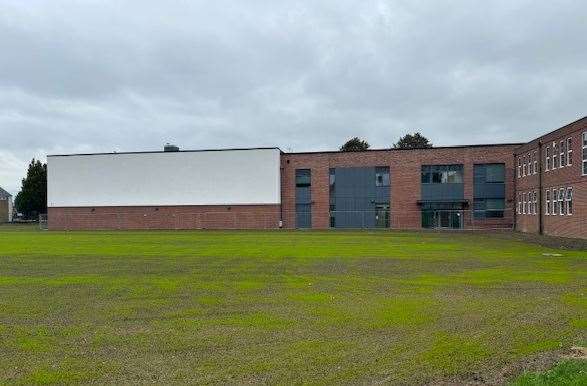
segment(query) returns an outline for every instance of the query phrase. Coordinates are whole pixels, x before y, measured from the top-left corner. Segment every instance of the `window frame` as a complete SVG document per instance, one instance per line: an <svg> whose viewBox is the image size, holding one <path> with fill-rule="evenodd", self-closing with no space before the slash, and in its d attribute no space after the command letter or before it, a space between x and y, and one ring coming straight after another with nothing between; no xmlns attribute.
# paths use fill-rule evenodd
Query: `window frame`
<svg viewBox="0 0 587 386"><path fill-rule="evenodd" d="M522 193L522 214L525 215L526 213L526 193Z"/></svg>
<svg viewBox="0 0 587 386"><path fill-rule="evenodd" d="M527 166L527 160L526 155L523 156L522 169L522 176L524 177L526 176Z"/></svg>
<svg viewBox="0 0 587 386"><path fill-rule="evenodd" d="M572 137L568 137L566 141L567 143L566 148L567 146L567 166L572 166L572 152L573 154L572 145Z"/></svg>
<svg viewBox="0 0 587 386"><path fill-rule="evenodd" d="M560 189L559 187L559 214L562 216L566 215L565 214L565 199L566 189L561 187Z"/></svg>
<svg viewBox="0 0 587 386"><path fill-rule="evenodd" d="M517 178L521 178L521 171L522 165L521 158L518 154L518 159L517 174Z"/></svg>
<svg viewBox="0 0 587 386"><path fill-rule="evenodd" d="M550 215L550 197L551 199L550 189L546 189L545 198L545 215L548 216Z"/></svg>
<svg viewBox="0 0 587 386"><path fill-rule="evenodd" d="M566 142L564 139L560 141L559 146L559 160L560 166L561 168L566 166Z"/></svg>
<svg viewBox="0 0 587 386"><path fill-rule="evenodd" d="M553 202L552 209L552 215L554 216L558 215L558 210L559 212L558 205L558 189L554 188L552 190L552 204Z"/></svg>
<svg viewBox="0 0 587 386"><path fill-rule="evenodd" d="M586 152L587 146L587 131L586 131L582 133L582 174L583 176L587 176L587 150Z"/></svg>
<svg viewBox="0 0 587 386"><path fill-rule="evenodd" d="M566 190L565 199L566 215L568 216L572 216L573 214L573 187L567 187Z"/></svg>
<svg viewBox="0 0 587 386"><path fill-rule="evenodd" d="M522 199L521 201L522 194L520 193L518 193L518 202L517 211L518 215L521 215L522 213Z"/></svg>
<svg viewBox="0 0 587 386"><path fill-rule="evenodd" d="M536 149L533 153L533 160L534 158L533 165L533 174L537 174L538 166L538 157Z"/></svg>
<svg viewBox="0 0 587 386"><path fill-rule="evenodd" d="M545 172L551 171L550 170L550 145L546 145L545 148L545 157L546 161Z"/></svg>
<svg viewBox="0 0 587 386"><path fill-rule="evenodd" d="M552 170L554 170L558 168L557 164L558 162L558 154L557 143L555 140L553 143L552 166Z"/></svg>

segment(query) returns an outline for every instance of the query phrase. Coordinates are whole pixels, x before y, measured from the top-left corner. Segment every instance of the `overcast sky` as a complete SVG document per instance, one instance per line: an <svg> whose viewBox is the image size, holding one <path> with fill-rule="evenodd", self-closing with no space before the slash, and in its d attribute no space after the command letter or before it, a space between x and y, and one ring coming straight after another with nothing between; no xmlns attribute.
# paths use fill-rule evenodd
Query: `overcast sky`
<svg viewBox="0 0 587 386"><path fill-rule="evenodd" d="M157 150L167 141L186 149L261 146L278 146L287 151L336 150L348 137L365 137L374 147L388 147L404 132L419 130L437 145L526 141L587 114L587 2L583 1L350 1L146 1L68 1L0 0L0 186L16 194L29 159L56 153Z"/></svg>

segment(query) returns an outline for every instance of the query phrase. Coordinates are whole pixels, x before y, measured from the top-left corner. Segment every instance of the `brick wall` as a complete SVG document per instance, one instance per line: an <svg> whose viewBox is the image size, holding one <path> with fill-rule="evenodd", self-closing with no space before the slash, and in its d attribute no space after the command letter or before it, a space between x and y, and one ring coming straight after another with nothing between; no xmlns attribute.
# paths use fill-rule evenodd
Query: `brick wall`
<svg viewBox="0 0 587 386"><path fill-rule="evenodd" d="M8 222L8 210L9 212L8 204L8 200L6 200L0 199L0 223Z"/></svg>
<svg viewBox="0 0 587 386"><path fill-rule="evenodd" d="M465 216L465 228L471 229L480 228L511 228L513 224L514 188L511 182L514 176L513 159L514 149L520 145L500 145L498 146L478 146L409 150L377 150L362 152L291 153L282 155L282 203L284 215L284 228L295 228L295 170L305 168L312 169L312 227L322 229L329 228L329 169L339 167L363 167L386 166L390 168L391 187L390 192L391 227L401 229L417 229L421 227L421 212L417 202L420 198L421 165L436 164L464 164L464 198L469 201L471 210L473 202L473 165L477 163L505 163L506 173L506 209L504 218L496 219L475 220L469 215Z"/></svg>
<svg viewBox="0 0 587 386"><path fill-rule="evenodd" d="M545 235L582 238L587 238L587 176L582 176L582 133L587 130L587 118L583 118L533 140L522 146L515 151L516 162L520 158L535 150L539 153L538 162L541 169L542 183L542 190L540 186L540 177L539 173L516 178L516 195L536 190L538 194L538 199L541 204L536 215L521 214L516 215L516 230L534 233L539 232L539 223L541 218L543 222L543 230ZM573 187L573 215L545 215L545 190L559 189ZM570 137L572 141L572 165L557 168L553 170L546 171L546 146L550 147L552 157L552 145L555 141L559 147L561 139L565 141ZM560 161L560 149L557 149L557 157ZM539 143L542 143L542 151L538 152Z"/></svg>
<svg viewBox="0 0 587 386"><path fill-rule="evenodd" d="M134 229L275 229L279 227L280 205L234 205L232 206L171 206L149 207L103 207L87 208L83 207L69 208L56 207L48 208L48 226L50 230Z"/></svg>

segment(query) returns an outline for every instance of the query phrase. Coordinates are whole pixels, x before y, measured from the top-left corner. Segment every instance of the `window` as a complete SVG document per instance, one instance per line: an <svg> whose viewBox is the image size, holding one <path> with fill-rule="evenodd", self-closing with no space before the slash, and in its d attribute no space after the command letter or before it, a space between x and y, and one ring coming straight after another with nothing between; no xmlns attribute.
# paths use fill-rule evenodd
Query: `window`
<svg viewBox="0 0 587 386"><path fill-rule="evenodd" d="M558 166L558 152L557 143L555 142L553 142L553 153L552 157L553 161L552 169L556 169Z"/></svg>
<svg viewBox="0 0 587 386"><path fill-rule="evenodd" d="M526 214L526 193L522 193L522 214Z"/></svg>
<svg viewBox="0 0 587 386"><path fill-rule="evenodd" d="M583 175L587 175L587 132L582 133L582 163L583 161L582 170L583 168L582 173Z"/></svg>
<svg viewBox="0 0 587 386"><path fill-rule="evenodd" d="M518 162L517 173L517 177L520 178L521 176L521 168L522 168L521 164L522 162L520 157L518 155Z"/></svg>
<svg viewBox="0 0 587 386"><path fill-rule="evenodd" d="M560 153L560 166L561 168L565 166L566 164L566 144L564 140L561 140L560 143L559 147Z"/></svg>
<svg viewBox="0 0 587 386"><path fill-rule="evenodd" d="M296 169L296 187L306 187L311 186L311 170L309 169Z"/></svg>
<svg viewBox="0 0 587 386"><path fill-rule="evenodd" d="M545 215L550 215L550 190L547 189L545 193L545 211Z"/></svg>
<svg viewBox="0 0 587 386"><path fill-rule="evenodd" d="M423 165L421 175L421 183L463 183L463 165Z"/></svg>
<svg viewBox="0 0 587 386"><path fill-rule="evenodd" d="M552 192L552 215L557 215L558 213L558 191L557 189L553 189Z"/></svg>
<svg viewBox="0 0 587 386"><path fill-rule="evenodd" d="M532 173L532 168L533 164L532 155L531 153L528 153L527 160L528 158L528 175L531 175Z"/></svg>
<svg viewBox="0 0 587 386"><path fill-rule="evenodd" d="M527 159L525 155L523 158L522 172L522 176L526 176L527 164Z"/></svg>
<svg viewBox="0 0 587 386"><path fill-rule="evenodd" d="M559 205L560 215L564 215L565 213L565 202L564 204L565 196L565 190L564 188L560 188L559 191Z"/></svg>
<svg viewBox="0 0 587 386"><path fill-rule="evenodd" d="M505 164L478 164L474 166L474 179L476 184L483 183L505 183Z"/></svg>
<svg viewBox="0 0 587 386"><path fill-rule="evenodd" d="M533 194L534 193L530 192L528 194L527 210L527 214L531 215L534 212L532 212Z"/></svg>
<svg viewBox="0 0 587 386"><path fill-rule="evenodd" d="M518 193L518 208L517 212L519 215L522 214L522 204L521 193Z"/></svg>
<svg viewBox="0 0 587 386"><path fill-rule="evenodd" d="M533 156L534 161L533 162L533 174L536 174L538 169L538 160L537 151L534 151Z"/></svg>
<svg viewBox="0 0 587 386"><path fill-rule="evenodd" d="M390 179L389 168L387 167L376 167L375 170L376 181L375 182L377 187L390 186Z"/></svg>
<svg viewBox="0 0 587 386"><path fill-rule="evenodd" d="M549 171L550 169L550 148L547 144L546 149L546 164L545 171Z"/></svg>
<svg viewBox="0 0 587 386"><path fill-rule="evenodd" d="M538 192L536 191L534 191L533 200L533 214L535 215L537 214L538 202Z"/></svg>
<svg viewBox="0 0 587 386"><path fill-rule="evenodd" d="M572 215L573 213L573 189L572 187L568 187L566 191L566 214L568 215Z"/></svg>
<svg viewBox="0 0 587 386"><path fill-rule="evenodd" d="M567 156L567 166L571 166L572 164L572 138L568 137L566 142Z"/></svg>

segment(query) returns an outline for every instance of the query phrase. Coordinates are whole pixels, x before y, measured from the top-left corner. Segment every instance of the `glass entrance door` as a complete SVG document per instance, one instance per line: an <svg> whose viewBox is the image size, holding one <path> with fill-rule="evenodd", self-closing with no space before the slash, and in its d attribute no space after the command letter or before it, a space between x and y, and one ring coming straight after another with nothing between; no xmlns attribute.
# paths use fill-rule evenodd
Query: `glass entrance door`
<svg viewBox="0 0 587 386"><path fill-rule="evenodd" d="M425 228L443 228L458 229L463 228L463 217L461 211L451 210L422 210L422 226Z"/></svg>

